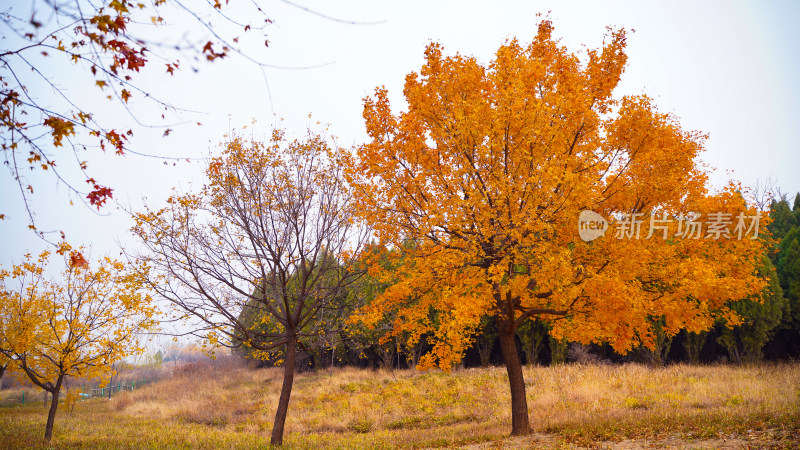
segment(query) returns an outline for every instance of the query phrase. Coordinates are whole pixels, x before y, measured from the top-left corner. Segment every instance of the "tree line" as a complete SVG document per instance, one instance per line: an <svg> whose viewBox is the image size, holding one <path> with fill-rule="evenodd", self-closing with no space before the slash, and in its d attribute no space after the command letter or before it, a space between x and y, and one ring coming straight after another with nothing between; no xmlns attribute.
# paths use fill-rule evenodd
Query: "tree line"
<svg viewBox="0 0 800 450"><path fill-rule="evenodd" d="M447 56L439 43L427 46L423 67L405 77L406 111L393 112L386 88L379 87L363 101L368 142L351 148L336 147L325 135L311 131L302 139L289 140L280 128L262 143L233 135L206 167L206 183L195 192L176 192L162 205L147 205L132 214L138 249L127 253L127 264L104 259L93 269L80 250L59 246L65 269L60 282L48 280L42 267L49 252L2 273L1 362L23 372L55 397L45 433L50 439L61 381L70 369L82 374L143 350L132 337L155 326L156 300L169 307L159 308L158 322L176 322L211 348L228 347L283 370L283 381L271 436L272 445L281 445L296 370L343 364L452 369L464 365L502 363L509 379L512 435L531 432L522 364L593 357L617 359L640 354L658 364L673 360L678 341L695 360L707 359L710 345L721 345L734 361L757 361L771 337L789 355L798 329L788 318L797 302L797 201L792 212L781 198L764 222L777 240L756 231L762 212L736 182L713 191L698 156L703 151L705 135L683 130L675 117L661 112L647 95L613 96L626 64L626 30L609 30L602 46L581 56L560 45L549 20L541 21L532 42L507 41L487 66L466 55ZM578 234L577 220L587 210L604 217L628 217L627 224L658 223L661 231L652 237L633 232L587 240ZM699 228L699 218L718 218L713 227Z"/></svg>
<svg viewBox="0 0 800 450"><path fill-rule="evenodd" d="M544 20L529 45L512 40L499 48L494 61L486 67L466 55L445 56L441 44L429 44L421 70L406 76L407 111L393 113L385 88L379 88L363 102L368 142L350 149L332 146L324 136L311 132L303 139L289 140L277 129L267 143L233 137L207 167L207 184L197 193L176 193L163 205L136 213L133 231L142 245L140 283L174 306L172 319L189 322L191 333L213 345L229 346L267 363L283 367L283 383L272 431L272 444L281 445L295 372L300 365L321 368L341 360L356 364L371 360L385 366L454 369L474 350L482 361L500 360L506 369L511 393L512 434L527 434L530 428L522 365L550 350L550 361L564 361L570 343L602 344L622 355L647 348L653 358L668 359L665 342L684 330L700 335L720 321L746 329L750 303L762 301L774 269L764 257L768 241L756 233L760 210L734 182L713 193L707 185L708 176L696 158L703 149L704 135L683 130L673 116L659 112L648 96L612 96L626 63L626 30L610 31L601 49L590 51L584 63L552 37L552 22ZM630 233L621 238L582 239L577 234L576 219L588 209L604 217L658 218L663 232L652 238ZM730 227L698 228L698 217L727 219ZM738 346L741 332L724 341Z"/></svg>
<svg viewBox="0 0 800 450"><path fill-rule="evenodd" d="M800 355L800 192L791 203L785 194L772 201L767 228L772 244L765 251L758 272L768 280L768 284L760 294L761 300L742 299L731 303L742 322L731 327L724 319L718 319L710 329L699 333L682 330L670 336L658 329L653 349L641 345L632 352L621 354L605 343L585 345L553 337L547 324L541 321L528 321L516 331L515 341L518 353L527 365L553 365L569 361L581 363L611 363L638 362L659 366L671 363L705 364L714 363L750 364L765 361L796 360ZM377 280L368 277L344 295L358 300L342 303L348 307L325 319L335 325L326 333L303 341L304 352L297 364L298 370L320 370L345 366L378 369L416 369L422 355L430 346L425 335L411 344L407 334L382 342L382 333L388 329L386 324L374 331L347 322L357 309L370 301L384 288ZM465 368L502 364L496 328L491 316L484 316L473 337L472 343L455 366ZM246 358L256 367L272 367L281 360L280 355L260 355L252 346L242 345L234 349L234 353ZM255 308L244 307L238 320L253 327L267 326ZM243 339L235 336L236 343Z"/></svg>

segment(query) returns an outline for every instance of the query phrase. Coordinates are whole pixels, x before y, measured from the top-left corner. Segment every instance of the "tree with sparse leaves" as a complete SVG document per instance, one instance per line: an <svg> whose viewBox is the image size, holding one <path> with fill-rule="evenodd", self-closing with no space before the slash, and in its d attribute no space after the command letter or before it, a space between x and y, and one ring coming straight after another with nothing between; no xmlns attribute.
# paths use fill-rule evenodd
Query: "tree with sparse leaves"
<svg viewBox="0 0 800 450"><path fill-rule="evenodd" d="M189 5L177 0L157 0L153 2L137 2L126 0L44 0L36 2L10 2L0 13L3 40L0 46L0 150L6 166L17 184L28 211L29 227L36 230L35 215L29 201L36 183L27 176L32 171L46 171L89 204L99 209L113 196L113 190L91 164L94 151L113 152L119 155L141 153L130 149L128 143L137 125L124 122L110 123L101 111L91 110L86 96L77 94L85 88L77 80L87 80L104 96L130 113L135 123L164 128L164 136L169 135L170 120L160 124L134 114L131 108L135 101L143 101L164 111L160 119L171 119L167 115L180 111L167 99L157 98L142 84L142 72L157 65L165 77L187 66L196 69L196 61L214 61L235 53L242 53L238 38L253 37L265 44L265 27L271 21L256 3L240 2L238 15L247 16L241 23L227 8L227 1L200 2ZM175 30L176 26L186 27L179 33L162 34L163 30ZM253 58L247 57L253 63L265 66ZM73 154L66 157L64 152L67 148ZM231 33L222 31L220 24Z"/></svg>
<svg viewBox="0 0 800 450"><path fill-rule="evenodd" d="M208 183L200 193L171 196L165 207L136 214L134 230L147 252L139 256L148 268L139 275L161 298L170 302L179 319L185 320L192 333L210 344L232 347L246 345L259 352L280 352L283 359L283 382L272 431L272 445L281 445L292 387L298 348L304 339L316 337L324 311L341 307L340 301L349 286L361 277L362 272L354 267L366 237L366 230L354 221L350 190L343 179L337 154L320 135L310 135L305 140L286 143L281 131L276 131L268 144L233 139L224 147L222 156L213 159L206 172Z"/></svg>
<svg viewBox="0 0 800 450"><path fill-rule="evenodd" d="M62 242L54 254L47 251L36 257L26 255L23 262L7 270L0 270L0 308L3 312L3 320L0 324L0 352L19 372L23 372L35 384L52 395L44 436L49 441L52 436L60 394L66 377L103 378L112 372L114 363L144 350L137 342L137 334L154 329L156 312L150 297L142 292L141 286L121 262L106 258L99 260L93 267L81 256L81 252ZM64 268L60 278L50 278L47 271L51 258L63 258Z"/></svg>

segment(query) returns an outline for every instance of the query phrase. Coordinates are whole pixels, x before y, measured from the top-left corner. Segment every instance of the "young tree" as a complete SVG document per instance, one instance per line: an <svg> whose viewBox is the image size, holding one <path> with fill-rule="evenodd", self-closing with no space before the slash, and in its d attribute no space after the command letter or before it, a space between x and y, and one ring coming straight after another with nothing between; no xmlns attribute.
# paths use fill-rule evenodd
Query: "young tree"
<svg viewBox="0 0 800 450"><path fill-rule="evenodd" d="M284 427L292 388L298 342L317 333L321 311L340 306L339 301L348 286L361 276L361 271L353 270L353 262L358 258L366 233L354 222L350 202L351 194L341 175L341 166L322 136L316 135L284 145L283 132L275 131L269 145L233 138L207 168L208 183L199 194L176 195L168 199L168 205L162 209L136 214L134 230L147 252L140 256L150 270L141 273L144 282L175 307L178 315L187 319L194 335L204 338L211 344L228 346L247 345L263 353L281 349L284 356L283 383L272 432L271 444L282 445ZM254 326L240 315L246 304L256 316L269 317L269 327Z"/></svg>
<svg viewBox="0 0 800 450"><path fill-rule="evenodd" d="M93 269L80 255L79 251L62 242L56 253L64 259L65 268L60 279L52 279L47 276L47 270L52 254L44 251L37 259L28 254L22 263L9 270L0 270L0 306L6 319L0 329L0 340L6 343L0 351L35 384L52 395L44 437L49 441L52 435L61 390L66 377L103 378L109 374L115 362L143 351L136 338L138 333L149 330L153 327L155 310L150 297L141 293L141 287L120 262L106 258L99 260Z"/></svg>
<svg viewBox="0 0 800 450"><path fill-rule="evenodd" d="M494 315L511 391L512 435L530 432L523 374L514 339L515 329L533 317L551 324L553 338L585 343L607 341L623 353L639 343L654 346L652 317L664 317L664 332L671 337L683 327L695 332L713 326L713 311L731 315L724 303L759 291L764 286L753 270L762 244L748 235L736 240L737 219L753 226L758 218L732 186L713 196L706 189L707 176L694 160L703 148L703 134L683 131L674 117L660 113L646 96L612 97L626 62L626 31L611 31L602 49L588 51L584 60L558 44L549 21L541 22L535 39L525 47L514 39L502 46L486 68L467 55L444 56L440 44L428 45L420 72L407 75L404 91L409 110L393 114L385 88L365 99L364 117L370 141L348 160L348 172L362 216L386 245L400 246L405 239L417 243L396 273L399 279L360 314L366 324L378 322L388 310L397 316L391 333L430 333L433 347L420 364L447 367L460 357L484 314ZM617 221L606 235L586 242L579 237L578 219L584 209ZM722 236L685 217L731 219L730 236ZM690 223L702 226L702 236L686 233ZM660 227L649 237L646 227L652 220Z"/></svg>

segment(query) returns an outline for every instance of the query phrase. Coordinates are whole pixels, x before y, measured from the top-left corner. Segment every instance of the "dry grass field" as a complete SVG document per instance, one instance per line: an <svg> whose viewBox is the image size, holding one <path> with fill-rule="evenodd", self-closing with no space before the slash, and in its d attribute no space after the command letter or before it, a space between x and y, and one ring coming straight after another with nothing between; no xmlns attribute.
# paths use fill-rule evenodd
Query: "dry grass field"
<svg viewBox="0 0 800 450"><path fill-rule="evenodd" d="M510 439L509 393L503 368L461 370L452 372L382 371L346 369L297 375L284 440L286 448L417 448L466 446L471 448L682 447L764 447L795 448L800 446L800 364L786 364L745 367L677 365L659 369L638 365L565 365L524 369L534 435ZM94 399L78 402L72 413L60 408L52 442L46 447L41 439L47 414L41 402L0 408L0 445L4 448L267 448L281 377L279 369L218 369L199 367L140 389L116 395L112 400Z"/></svg>

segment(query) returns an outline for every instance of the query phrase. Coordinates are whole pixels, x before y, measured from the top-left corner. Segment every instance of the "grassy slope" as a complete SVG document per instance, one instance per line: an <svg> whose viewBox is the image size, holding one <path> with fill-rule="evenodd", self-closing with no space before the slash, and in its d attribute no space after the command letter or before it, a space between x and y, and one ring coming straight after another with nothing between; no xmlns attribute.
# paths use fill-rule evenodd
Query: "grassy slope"
<svg viewBox="0 0 800 450"><path fill-rule="evenodd" d="M658 370L637 365L611 366L566 365L525 369L531 421L536 434L524 439L506 440L510 427L508 386L503 368L463 370L451 373L406 371L382 372L348 369L297 375L290 408L285 442L289 448L351 447L380 448L446 446L476 444L504 445L589 446L613 443L640 445L721 445L725 443L795 447L800 445L800 364L756 367L702 366L672 366ZM113 400L97 399L79 402L72 414L60 409L51 446L58 448L81 447L175 448L264 447L268 441L279 390L280 373L278 369L215 371L208 369L152 384L132 393L118 394ZM0 408L0 447L41 447L46 411L39 402L30 405Z"/></svg>

